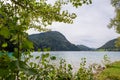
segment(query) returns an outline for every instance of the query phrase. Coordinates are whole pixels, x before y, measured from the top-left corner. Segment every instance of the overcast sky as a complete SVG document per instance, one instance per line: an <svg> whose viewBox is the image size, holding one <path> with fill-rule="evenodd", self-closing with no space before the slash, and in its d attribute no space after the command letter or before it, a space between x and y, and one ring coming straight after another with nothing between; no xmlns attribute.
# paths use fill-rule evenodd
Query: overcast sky
<svg viewBox="0 0 120 80"><path fill-rule="evenodd" d="M48 27L49 28L54 31L58 31L62 33L70 42L75 44L78 45L85 45L89 47L96 48L100 47L101 46L106 43L106 42L119 36L115 31L114 29L110 29L106 26L109 24L110 20L110 18L113 18L115 14L114 12L114 8L111 6L110 1L111 0L91 0L94 2L90 5L85 5L83 6L78 9L72 8L71 6L67 6L63 7L63 9L67 9L71 12L76 12L77 16L78 17L74 20L74 24L55 23L52 23L54 24ZM29 34L31 34L37 33L36 31L30 30L29 32L28 30Z"/></svg>

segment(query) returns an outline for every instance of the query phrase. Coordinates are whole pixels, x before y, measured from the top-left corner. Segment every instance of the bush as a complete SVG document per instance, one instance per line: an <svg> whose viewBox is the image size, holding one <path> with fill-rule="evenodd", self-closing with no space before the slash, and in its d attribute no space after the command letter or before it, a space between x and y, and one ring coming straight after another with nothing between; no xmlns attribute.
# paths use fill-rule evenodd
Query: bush
<svg viewBox="0 0 120 80"><path fill-rule="evenodd" d="M86 63L86 59L84 58L80 59L83 61L80 63L80 67L78 71L75 76L75 80L93 80L94 78L93 79L92 67L86 68L85 67Z"/></svg>
<svg viewBox="0 0 120 80"><path fill-rule="evenodd" d="M37 56L36 58L35 56L35 60L39 61L38 62L30 61L33 57L33 56L29 54L29 55L24 56L24 60L18 61L19 60L9 60L10 58L9 57L5 57L4 60L1 56L0 58L0 62L2 58L3 59L4 65L0 65L0 80L17 80L17 77L20 80L93 80L93 78L92 69L90 68L85 68L86 61L84 60L86 59L82 59L82 62L80 63L80 67L78 71L74 74L73 73L72 69L73 69L71 65L70 64L66 64L66 61L63 59L61 59L58 65L52 64L52 62L51 61L56 59L56 57L51 58L48 53L46 54L42 54L41 57ZM8 59L9 61L7 61Z"/></svg>

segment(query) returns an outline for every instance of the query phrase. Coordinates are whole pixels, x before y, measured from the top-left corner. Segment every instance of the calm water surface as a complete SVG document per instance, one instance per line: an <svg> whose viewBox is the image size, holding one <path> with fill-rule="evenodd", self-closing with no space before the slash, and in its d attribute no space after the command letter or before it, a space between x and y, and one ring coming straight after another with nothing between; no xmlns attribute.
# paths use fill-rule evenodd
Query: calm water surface
<svg viewBox="0 0 120 80"><path fill-rule="evenodd" d="M79 69L79 65L81 61L81 58L86 58L87 64L86 62L87 66L92 64L95 63L102 64L102 62L104 55L107 55L110 59L112 62L120 60L120 52L103 52L89 51L52 51L50 52L49 52L51 56L56 56L58 61L63 58L64 59L65 59L67 63L69 63L73 65L73 68L77 69L78 67ZM34 56L38 56L42 54L41 53L35 52L33 54Z"/></svg>

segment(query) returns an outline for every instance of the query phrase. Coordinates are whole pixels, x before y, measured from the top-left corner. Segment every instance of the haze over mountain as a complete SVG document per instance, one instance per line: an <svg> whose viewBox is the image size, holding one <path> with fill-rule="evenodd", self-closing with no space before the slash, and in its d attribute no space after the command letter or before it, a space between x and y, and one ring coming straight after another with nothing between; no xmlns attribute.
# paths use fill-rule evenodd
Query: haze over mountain
<svg viewBox="0 0 120 80"><path fill-rule="evenodd" d="M96 49L94 48L90 48L84 45L77 45L77 47L78 47L83 51L94 51Z"/></svg>

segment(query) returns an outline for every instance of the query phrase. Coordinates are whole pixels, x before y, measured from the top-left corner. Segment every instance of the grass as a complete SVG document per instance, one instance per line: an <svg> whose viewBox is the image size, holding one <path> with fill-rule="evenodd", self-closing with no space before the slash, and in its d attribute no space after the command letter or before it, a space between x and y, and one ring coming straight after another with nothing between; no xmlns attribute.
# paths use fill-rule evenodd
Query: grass
<svg viewBox="0 0 120 80"><path fill-rule="evenodd" d="M116 61L118 62L115 62L111 64L110 65L109 67L105 69L99 74L98 74L97 78L99 79L97 80L120 80L120 61Z"/></svg>

